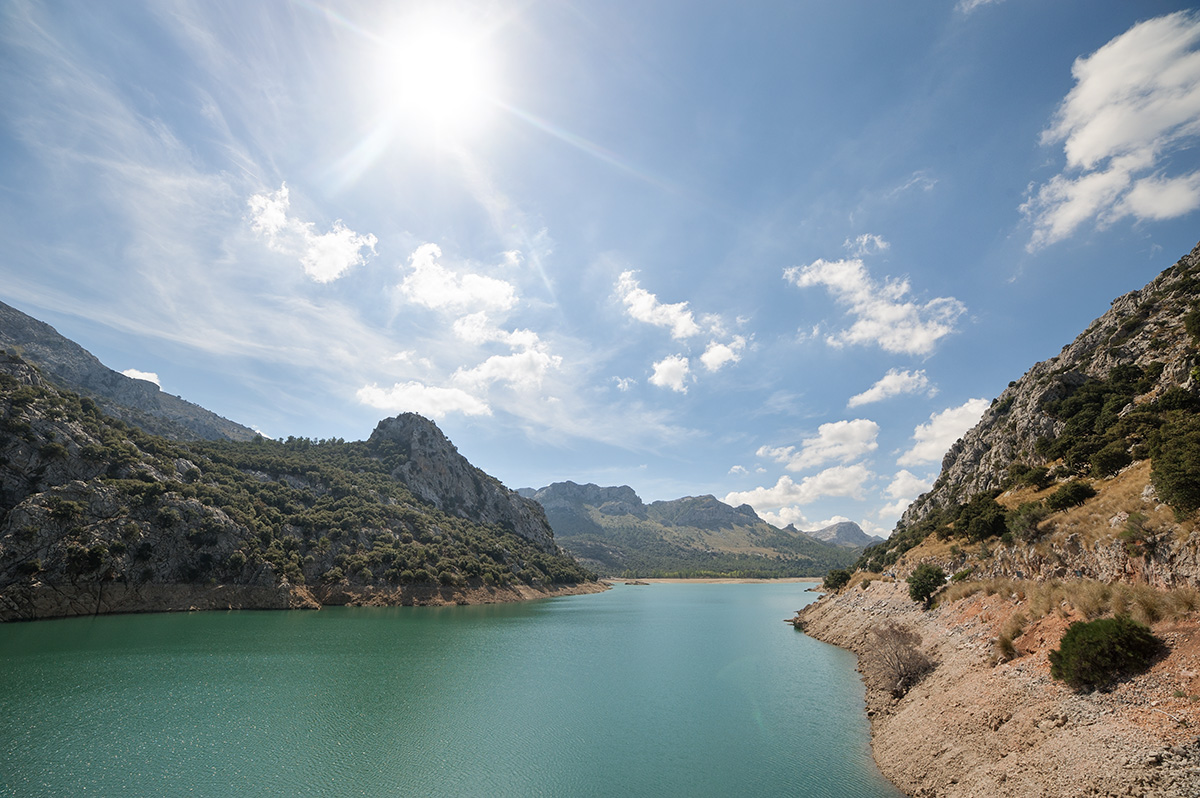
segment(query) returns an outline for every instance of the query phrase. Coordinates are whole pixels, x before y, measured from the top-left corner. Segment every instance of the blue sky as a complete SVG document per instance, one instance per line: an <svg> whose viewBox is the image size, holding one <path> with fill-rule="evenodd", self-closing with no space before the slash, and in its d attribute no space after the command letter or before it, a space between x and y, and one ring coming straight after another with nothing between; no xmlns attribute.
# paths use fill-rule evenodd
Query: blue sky
<svg viewBox="0 0 1200 798"><path fill-rule="evenodd" d="M942 2L314 2L7 2L0 14L0 220L7 250L0 262L0 299L50 323L116 369L153 376L163 388L272 436L366 438L380 418L411 410L432 417L470 460L514 488L561 481L630 484L646 501L709 493L806 530L845 518L886 536L906 504L933 482L945 451L1009 382L1065 345L1118 296L1143 285L1200 240L1200 12L1156 0L946 0Z"/></svg>

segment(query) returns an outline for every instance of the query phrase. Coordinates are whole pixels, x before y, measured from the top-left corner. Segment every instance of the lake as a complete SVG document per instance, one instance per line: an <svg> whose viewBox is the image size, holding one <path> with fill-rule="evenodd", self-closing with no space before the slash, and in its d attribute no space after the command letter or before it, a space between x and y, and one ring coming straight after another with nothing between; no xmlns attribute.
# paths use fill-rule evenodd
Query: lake
<svg viewBox="0 0 1200 798"><path fill-rule="evenodd" d="M903 796L878 773L871 756L861 687L851 654L809 638L781 622L816 597L797 583L709 584L667 583L516 604L434 608L329 608L316 612L236 612L113 616L0 625L0 794L7 796L788 796L888 798Z"/></svg>

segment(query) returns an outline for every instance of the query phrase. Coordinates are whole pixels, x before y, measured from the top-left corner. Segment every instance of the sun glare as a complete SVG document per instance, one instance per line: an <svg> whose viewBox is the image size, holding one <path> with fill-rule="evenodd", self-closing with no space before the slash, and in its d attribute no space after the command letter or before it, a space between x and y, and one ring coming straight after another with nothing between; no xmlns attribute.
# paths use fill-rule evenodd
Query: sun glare
<svg viewBox="0 0 1200 798"><path fill-rule="evenodd" d="M382 68L385 88L404 124L440 136L458 136L469 132L483 122L491 108L494 91L494 60L488 52L484 38L458 26L427 23L407 29L390 45Z"/></svg>

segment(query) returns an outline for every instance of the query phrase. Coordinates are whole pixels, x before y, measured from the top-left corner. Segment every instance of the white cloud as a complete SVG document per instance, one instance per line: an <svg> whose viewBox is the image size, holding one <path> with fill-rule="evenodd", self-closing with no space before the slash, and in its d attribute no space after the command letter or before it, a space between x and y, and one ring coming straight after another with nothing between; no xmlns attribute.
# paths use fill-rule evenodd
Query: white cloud
<svg viewBox="0 0 1200 798"><path fill-rule="evenodd" d="M1031 193L1020 209L1034 227L1028 249L1032 251L1066 238L1091 219L1102 228L1130 215L1137 221L1175 218L1200 208L1200 171L1166 177L1173 153L1195 145L1200 129L1200 14L1183 11L1139 23L1090 55L1076 59L1071 70L1077 83L1059 105L1052 123L1042 134L1042 144L1063 143L1067 168Z"/></svg>
<svg viewBox="0 0 1200 798"><path fill-rule="evenodd" d="M741 358L741 354L747 344L743 336L734 336L728 344L721 343L714 341L709 344L705 352L700 356L700 360L708 371L715 372L728 363L737 363Z"/></svg>
<svg viewBox="0 0 1200 798"><path fill-rule="evenodd" d="M835 466L797 482L787 475L781 476L775 485L770 487L758 487L748 491L729 492L722 501L734 507L744 504L750 504L760 515L792 505L805 505L826 497L863 498L863 486L874 475L863 464L848 466Z"/></svg>
<svg viewBox="0 0 1200 798"><path fill-rule="evenodd" d="M888 280L881 285L871 278L860 259L837 261L818 260L806 266L785 268L784 278L801 288L824 285L838 302L848 307L855 320L850 329L825 337L828 344L835 346L854 344L876 344L888 352L921 355L930 353L939 339L955 331L954 323L967 308L955 298L939 297L922 304L903 300L911 288L906 280Z"/></svg>
<svg viewBox="0 0 1200 798"><path fill-rule="evenodd" d="M791 525L802 531L819 528L811 525L802 511L797 506L782 507L777 512L756 512L764 521L781 529Z"/></svg>
<svg viewBox="0 0 1200 798"><path fill-rule="evenodd" d="M636 320L650 324L669 328L673 338L684 339L703 333L702 329L687 306L687 302L668 304L660 303L655 295L640 287L632 271L625 271L618 277L617 292L624 304L629 315Z"/></svg>
<svg viewBox="0 0 1200 798"><path fill-rule="evenodd" d="M469 369L458 369L452 376L453 382L475 389L483 388L498 382L507 384L514 388L522 390L530 390L541 387L548 370L560 368L563 357L549 354L540 344L509 355L497 355L490 357L479 365Z"/></svg>
<svg viewBox="0 0 1200 798"><path fill-rule="evenodd" d="M960 13L966 15L973 12L982 6L996 4L1003 0L961 0L956 6L955 10Z"/></svg>
<svg viewBox="0 0 1200 798"><path fill-rule="evenodd" d="M491 415L491 410L487 404L461 389L429 386L413 381L398 383L386 389L374 385L364 386L358 390L356 396L363 404L390 412L414 412L433 419L440 419L451 413L461 413L468 416Z"/></svg>
<svg viewBox="0 0 1200 798"><path fill-rule="evenodd" d="M914 372L889 369L889 371L868 390L851 397L848 401L848 407L852 408L884 400L899 395L917 393L924 391L930 386L924 370ZM931 390L930 396L937 391Z"/></svg>
<svg viewBox="0 0 1200 798"><path fill-rule="evenodd" d="M900 499L908 502L925 492L932 486L932 481L916 476L904 468L895 474L892 481L885 490L886 495L894 499Z"/></svg>
<svg viewBox="0 0 1200 798"><path fill-rule="evenodd" d="M632 389L637 383L636 379L613 377L612 380L619 391L626 392Z"/></svg>
<svg viewBox="0 0 1200 798"><path fill-rule="evenodd" d="M473 273L459 274L444 267L438 261L443 252L436 244L426 243L418 247L409 257L411 269L400 285L400 291L409 300L424 307L451 312L482 311L503 311L513 307L517 300L514 286L503 280Z"/></svg>
<svg viewBox="0 0 1200 798"><path fill-rule="evenodd" d="M290 202L288 189L285 182L277 192L252 195L248 200L252 229L266 238L267 245L271 250L298 258L308 276L320 283L330 282L340 277L350 268L365 262L364 249L375 255L376 237L372 234L361 235L346 227L340 219L335 221L330 231L323 234L313 233L313 223L302 221L288 215Z"/></svg>
<svg viewBox="0 0 1200 798"><path fill-rule="evenodd" d="M781 447L762 446L757 452L757 456L769 458L784 464L789 471L799 471L818 466L831 461L840 461L844 463L875 450L877 446L878 424L868 419L855 419L828 423L820 425L816 436L802 441L798 452L793 446Z"/></svg>
<svg viewBox="0 0 1200 798"><path fill-rule="evenodd" d="M988 400L979 398L969 400L961 406L947 409L939 413L931 414L929 423L916 426L912 437L916 442L913 447L901 454L896 463L902 466L912 466L940 462L948 450L962 435L976 424L991 404Z"/></svg>
<svg viewBox="0 0 1200 798"><path fill-rule="evenodd" d="M843 245L855 258L884 251L890 248L890 244L879 235L871 234L862 234L852 240L847 238Z"/></svg>
<svg viewBox="0 0 1200 798"><path fill-rule="evenodd" d="M161 388L161 383L157 373L151 372L146 372L131 368L120 372L125 376L129 377L133 379L142 380L150 382Z"/></svg>
<svg viewBox="0 0 1200 798"><path fill-rule="evenodd" d="M653 365L654 371L649 381L656 386L668 388L678 392L686 393L690 369L688 358L678 355L668 356Z"/></svg>
<svg viewBox="0 0 1200 798"><path fill-rule="evenodd" d="M739 465L735 465L730 468L728 473L732 475L733 474L741 475L742 474L747 474L750 472L743 466Z"/></svg>

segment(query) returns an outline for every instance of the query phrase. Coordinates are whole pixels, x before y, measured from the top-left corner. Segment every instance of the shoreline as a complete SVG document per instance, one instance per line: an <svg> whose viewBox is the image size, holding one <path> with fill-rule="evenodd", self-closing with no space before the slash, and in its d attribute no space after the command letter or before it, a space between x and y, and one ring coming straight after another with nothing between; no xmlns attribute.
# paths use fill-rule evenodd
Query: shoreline
<svg viewBox="0 0 1200 798"><path fill-rule="evenodd" d="M166 584L136 585L105 583L82 586L58 586L39 583L8 590L0 595L0 623L138 613L248 610L318 610L325 606L437 606L509 603L562 596L605 592L611 585L597 581L573 584L488 586L483 584L451 587L431 585L411 585L383 588L346 586L293 586L286 583L276 586Z"/></svg>
<svg viewBox="0 0 1200 798"><path fill-rule="evenodd" d="M817 584L822 583L822 577L747 578L706 577L702 578L665 578L643 577L602 577L600 581L609 584L643 583L650 584L743 584L766 583Z"/></svg>
<svg viewBox="0 0 1200 798"><path fill-rule="evenodd" d="M827 595L797 612L796 627L811 637L855 653L866 694L873 757L884 776L907 795L953 798L1024 798L1028 796L1138 795L1147 798L1200 797L1200 704L1180 696L1182 686L1195 693L1200 662L1200 629L1195 622L1156 625L1155 632L1168 641L1169 653L1147 671L1120 682L1107 692L1076 693L1050 677L1047 652L1057 644L1070 619L1054 613L1030 625L1017 640L1017 655L1010 661L992 664L996 634L1022 604L1016 596L978 595L927 611L908 598L905 583L873 582L870 586ZM920 649L934 661L934 669L899 699L864 664L864 657L877 643L871 629L891 621L920 634Z"/></svg>

